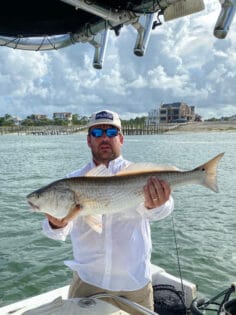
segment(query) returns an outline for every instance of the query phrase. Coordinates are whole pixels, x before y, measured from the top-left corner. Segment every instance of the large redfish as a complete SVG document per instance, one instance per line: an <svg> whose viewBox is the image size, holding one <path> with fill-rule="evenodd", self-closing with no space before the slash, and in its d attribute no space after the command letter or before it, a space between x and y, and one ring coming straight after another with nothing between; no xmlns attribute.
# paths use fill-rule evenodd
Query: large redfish
<svg viewBox="0 0 236 315"><path fill-rule="evenodd" d="M155 176L168 182L172 190L178 186L190 184L195 184L204 186L218 193L217 180L217 164L224 154L223 152L206 163L189 171L180 170L174 167L161 167L157 165L148 163L135 163L130 165L120 172L115 175L109 174L108 169L103 165L98 166L89 172L86 176L61 179L39 189L31 193L27 196L28 202L34 211L47 213L57 218L69 217L75 206L79 205L81 210L77 214L82 216L104 214L110 214L122 211L127 211L131 208L136 206L144 200L143 188L148 178Z"/></svg>

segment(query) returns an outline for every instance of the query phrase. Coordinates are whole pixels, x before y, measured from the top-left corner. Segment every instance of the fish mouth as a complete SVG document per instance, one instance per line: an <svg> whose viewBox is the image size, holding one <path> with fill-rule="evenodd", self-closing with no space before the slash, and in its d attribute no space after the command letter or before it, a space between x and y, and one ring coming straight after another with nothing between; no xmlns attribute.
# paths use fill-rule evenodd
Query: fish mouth
<svg viewBox="0 0 236 315"><path fill-rule="evenodd" d="M40 211L40 208L36 205L34 204L30 201L28 201L28 203L33 211L38 211L36 212Z"/></svg>

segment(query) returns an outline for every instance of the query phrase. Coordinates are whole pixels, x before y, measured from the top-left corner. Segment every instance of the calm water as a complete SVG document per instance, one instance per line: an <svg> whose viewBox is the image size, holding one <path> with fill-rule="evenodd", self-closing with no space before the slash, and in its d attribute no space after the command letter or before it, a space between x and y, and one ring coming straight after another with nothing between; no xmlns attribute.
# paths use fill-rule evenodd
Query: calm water
<svg viewBox="0 0 236 315"><path fill-rule="evenodd" d="M0 216L1 220L0 235L0 306L68 284L72 274L63 264L63 260L71 258L72 253L69 239L65 242L52 241L43 236L41 229L42 215L29 212L25 197L28 193L37 188L61 177L84 164L91 157L85 141L85 134L65 136L29 136L5 135L0 137ZM183 277L198 284L200 293L210 297L224 289L228 288L232 281L236 281L236 180L236 133L216 133L186 134L176 133L176 134L149 136L134 136L126 137L122 154L128 159L137 162L144 161L157 162L161 164L172 164L185 169L190 169L199 165L221 152L226 152L219 166L218 177L220 193L216 194L202 187L190 186L174 191L175 206L174 219ZM177 260L173 232L172 220L169 216L166 220L152 224L153 250L153 256L152 261L178 276Z"/></svg>

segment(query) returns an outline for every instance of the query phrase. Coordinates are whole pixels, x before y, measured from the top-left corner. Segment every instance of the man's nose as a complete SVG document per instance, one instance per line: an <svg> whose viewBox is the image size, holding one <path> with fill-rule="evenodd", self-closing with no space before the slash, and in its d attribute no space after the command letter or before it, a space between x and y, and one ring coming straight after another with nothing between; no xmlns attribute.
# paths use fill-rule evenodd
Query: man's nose
<svg viewBox="0 0 236 315"><path fill-rule="evenodd" d="M100 138L105 139L106 139L106 140L111 138L107 136L106 133L103 133L102 137Z"/></svg>
<svg viewBox="0 0 236 315"><path fill-rule="evenodd" d="M103 130L102 137L103 138L111 138L107 136L106 130Z"/></svg>

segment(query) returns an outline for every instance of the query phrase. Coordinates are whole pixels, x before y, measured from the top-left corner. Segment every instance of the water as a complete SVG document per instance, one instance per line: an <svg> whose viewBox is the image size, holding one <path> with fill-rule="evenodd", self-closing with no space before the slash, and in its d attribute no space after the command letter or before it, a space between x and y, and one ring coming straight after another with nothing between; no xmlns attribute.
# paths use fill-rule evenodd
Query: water
<svg viewBox="0 0 236 315"><path fill-rule="evenodd" d="M43 218L41 214L30 213L25 197L29 192L61 177L86 163L90 157L90 152L87 147L85 134L59 136L28 136L6 135L0 137L0 216L1 220L0 235L0 306L68 284L71 278L71 271L63 265L63 260L71 258L72 254L69 238L66 242L53 241L44 237L41 231L41 223ZM220 133L190 133L184 134L180 133L148 136L126 136L123 151L124 158L138 162L145 161L176 165L180 168L189 169L199 165L221 152L226 152L219 166L218 177L220 193L216 194L202 187L190 186L176 190L173 195L175 200L175 209L173 218L179 251L181 268L183 277L197 284L200 294L211 297L230 286L231 282L236 281L236 222L235 218L236 204L236 133ZM163 221L152 223L153 253L152 262L163 267L172 274L178 275L178 271L172 218L168 217Z"/></svg>

